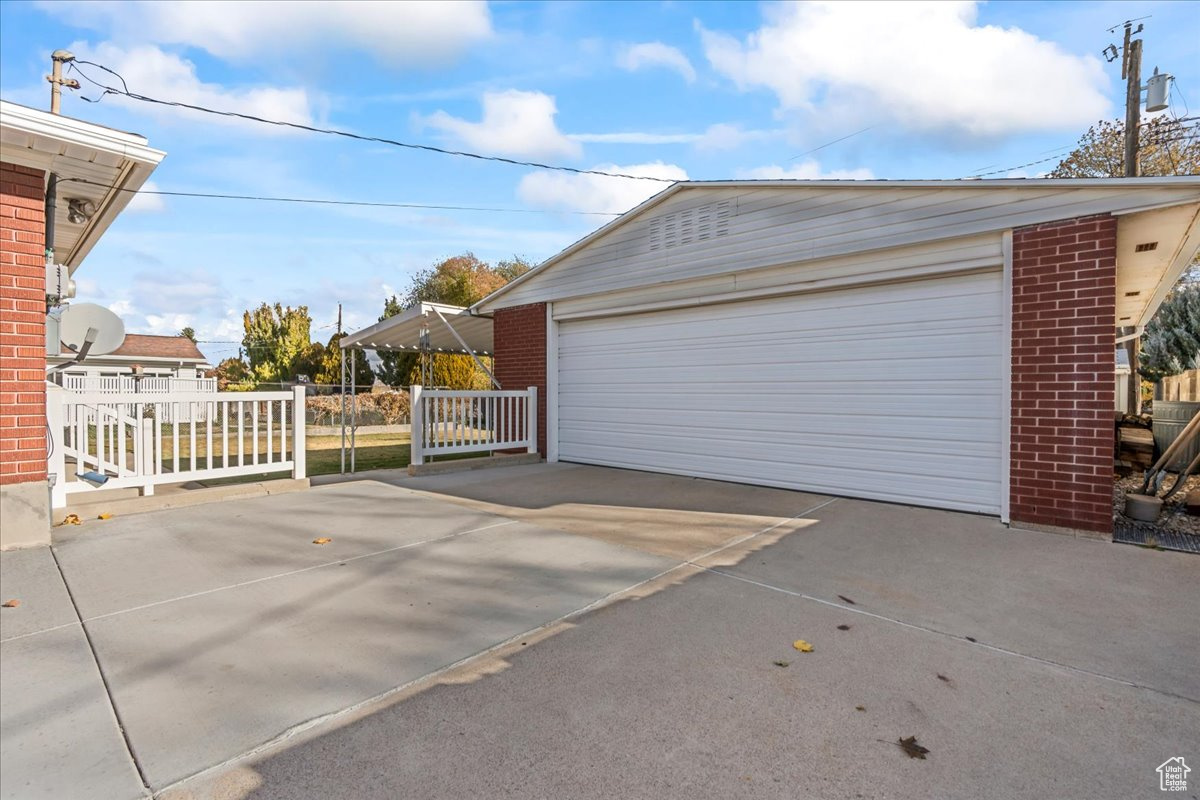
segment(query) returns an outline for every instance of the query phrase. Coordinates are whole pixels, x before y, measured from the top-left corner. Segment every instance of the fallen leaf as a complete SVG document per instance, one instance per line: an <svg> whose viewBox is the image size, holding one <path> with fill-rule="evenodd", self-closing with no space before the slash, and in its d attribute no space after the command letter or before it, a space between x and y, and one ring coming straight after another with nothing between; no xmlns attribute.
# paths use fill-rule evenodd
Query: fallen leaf
<svg viewBox="0 0 1200 800"><path fill-rule="evenodd" d="M977 641L974 637L969 636L965 637L967 641L974 643L978 642Z"/></svg>
<svg viewBox="0 0 1200 800"><path fill-rule="evenodd" d="M81 520L78 515L74 514L69 514L64 517L62 524L65 525L81 525Z"/></svg>
<svg viewBox="0 0 1200 800"><path fill-rule="evenodd" d="M808 653L813 651L813 646L805 640L800 639L793 642L793 646L797 651Z"/></svg>
<svg viewBox="0 0 1200 800"><path fill-rule="evenodd" d="M951 679L946 676L942 674L938 673L937 676L938 679L946 683L952 683Z"/></svg>
<svg viewBox="0 0 1200 800"><path fill-rule="evenodd" d="M857 711L864 712L866 711L866 707L862 705L859 705L855 707L856 712Z"/></svg>
<svg viewBox="0 0 1200 800"><path fill-rule="evenodd" d="M313 540L313 544L322 545L330 543L332 539L328 537L321 537Z"/></svg>
<svg viewBox="0 0 1200 800"><path fill-rule="evenodd" d="M21 605L21 601L18 599L11 599L2 603L2 607L7 608L15 608Z"/></svg>
<svg viewBox="0 0 1200 800"><path fill-rule="evenodd" d="M791 662L781 660L777 660L772 662L777 667L785 668L789 666Z"/></svg>
<svg viewBox="0 0 1200 800"><path fill-rule="evenodd" d="M838 598L847 603L852 605L856 605L855 601L845 596L838 594Z"/></svg>
<svg viewBox="0 0 1200 800"><path fill-rule="evenodd" d="M837 625L837 629L843 631L847 631L851 629L851 626L847 624Z"/></svg>
<svg viewBox="0 0 1200 800"><path fill-rule="evenodd" d="M97 518L100 520L107 520L113 518L113 513L106 512L99 514Z"/></svg>
<svg viewBox="0 0 1200 800"><path fill-rule="evenodd" d="M915 736L911 736L906 738L900 738L897 745L911 758L925 760L925 755L930 752L929 750L918 743Z"/></svg>

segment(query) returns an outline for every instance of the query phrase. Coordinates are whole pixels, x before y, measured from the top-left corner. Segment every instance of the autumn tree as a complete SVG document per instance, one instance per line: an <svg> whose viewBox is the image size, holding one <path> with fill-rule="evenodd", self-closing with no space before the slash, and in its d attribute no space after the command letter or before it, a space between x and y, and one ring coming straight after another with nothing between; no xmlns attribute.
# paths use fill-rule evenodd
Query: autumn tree
<svg viewBox="0 0 1200 800"><path fill-rule="evenodd" d="M1140 129L1138 157L1140 176L1194 175L1200 174L1200 139L1195 128L1164 115L1146 122ZM1124 138L1125 128L1122 120L1096 122L1079 140L1075 148L1047 177L1054 178L1083 178L1120 177L1124 175Z"/></svg>
<svg viewBox="0 0 1200 800"><path fill-rule="evenodd" d="M245 361L238 357L229 357L221 361L209 374L209 377L216 377L219 391L227 391L232 386L243 386L250 380L250 371Z"/></svg>
<svg viewBox="0 0 1200 800"><path fill-rule="evenodd" d="M311 349L310 333L311 321L307 306L285 307L278 303L271 306L263 302L258 308L244 312L244 332L243 345L248 357L251 376L255 381L263 383L277 383L293 379Z"/></svg>
<svg viewBox="0 0 1200 800"><path fill-rule="evenodd" d="M382 321L419 302L433 302L468 307L532 269L530 263L520 256L500 261L494 266L477 258L472 252L461 255L445 259L414 275L409 289L402 300L394 295L385 299ZM433 385L464 389L489 388L490 382L468 355L438 354L433 358ZM380 351L379 356L382 361L379 375L388 385L408 385L421 379L418 373L419 355L413 352Z"/></svg>
<svg viewBox="0 0 1200 800"><path fill-rule="evenodd" d="M335 333L326 345L314 343L316 354L310 374L313 383L329 385L341 385L342 369L340 341L346 334ZM347 361L346 368L346 379L348 385L351 378L351 364L354 365L354 377L357 386L364 390L369 390L375 379L375 374L363 349L353 348L346 353L353 356L353 362Z"/></svg>
<svg viewBox="0 0 1200 800"><path fill-rule="evenodd" d="M193 343L197 343L197 339L195 331L191 326L182 328L177 335L189 340Z"/></svg>

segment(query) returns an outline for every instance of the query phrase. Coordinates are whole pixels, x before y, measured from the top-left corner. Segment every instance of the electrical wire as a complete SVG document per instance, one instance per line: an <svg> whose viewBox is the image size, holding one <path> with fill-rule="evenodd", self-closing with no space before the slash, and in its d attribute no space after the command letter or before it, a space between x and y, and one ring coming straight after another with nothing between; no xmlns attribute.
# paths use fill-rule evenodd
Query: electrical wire
<svg viewBox="0 0 1200 800"><path fill-rule="evenodd" d="M267 202L335 206L417 209L501 213L560 214L615 217L621 214L614 212L602 212L508 208L372 201L359 201L248 195L235 194L136 189L111 185L82 178L64 178L59 182L76 182L131 193L147 195Z"/></svg>
<svg viewBox="0 0 1200 800"><path fill-rule="evenodd" d="M526 167L585 175L591 175L674 184L675 180L671 179L579 168L486 155L467 151L451 150L430 145L410 143L382 137L368 136L337 129L316 127L299 123L268 119L238 112L220 110L182 102L157 99L130 91L124 78L114 70L94 62L78 59L69 63L70 69L103 91L101 98L94 100L83 97L88 102L98 103L107 95L123 96L141 102L185 109L210 114L325 135L337 136L396 147ZM123 88L118 89L97 81L78 68L79 64L96 67L115 76L121 81Z"/></svg>

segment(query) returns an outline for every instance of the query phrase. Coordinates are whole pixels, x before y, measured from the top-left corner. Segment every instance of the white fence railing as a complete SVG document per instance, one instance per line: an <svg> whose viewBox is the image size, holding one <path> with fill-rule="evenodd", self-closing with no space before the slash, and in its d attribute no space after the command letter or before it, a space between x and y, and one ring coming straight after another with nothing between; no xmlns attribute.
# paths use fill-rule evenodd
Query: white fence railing
<svg viewBox="0 0 1200 800"><path fill-rule="evenodd" d="M529 453L537 452L537 387L516 391L471 391L424 389L420 386L411 386L412 427L411 464L420 465L430 456L524 448Z"/></svg>
<svg viewBox="0 0 1200 800"><path fill-rule="evenodd" d="M178 395L211 395L218 391L217 378L183 378L170 376L153 377L76 375L61 375L61 386L69 391L93 394L140 394L169 395L171 399L178 399ZM161 413L164 420L176 422L204 421L207 406L201 403L192 405L181 405L176 408L164 408ZM131 408L125 410L126 415L135 413ZM69 417L66 423L73 424L75 420ZM90 416L87 421L96 422Z"/></svg>
<svg viewBox="0 0 1200 800"><path fill-rule="evenodd" d="M149 496L159 484L287 471L297 478L306 477L304 390L301 386L292 391L195 394L125 394L52 390L47 393L47 418L52 439L48 469L53 476L53 507L65 507L68 494L94 490L93 483L78 478L82 473L93 472L105 476L104 488L136 487Z"/></svg>

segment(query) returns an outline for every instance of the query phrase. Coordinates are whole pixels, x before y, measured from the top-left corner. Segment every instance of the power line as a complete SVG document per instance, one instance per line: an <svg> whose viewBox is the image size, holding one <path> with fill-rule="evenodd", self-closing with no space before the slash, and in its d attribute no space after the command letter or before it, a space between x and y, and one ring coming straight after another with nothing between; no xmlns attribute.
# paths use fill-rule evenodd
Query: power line
<svg viewBox="0 0 1200 800"><path fill-rule="evenodd" d="M1055 155L1020 165L992 171L973 174L968 177L980 178L1013 171L1055 160L1061 160L1061 152L1068 148L1063 148L1058 151L1059 155ZM1190 126L1180 125L1180 131L1185 132L1185 135L1167 139L1151 140L1147 142L1147 146L1155 146L1172 142L1193 138L1197 135L1194 131L1200 131L1200 124ZM1191 117L1183 117L1173 120L1177 123L1182 123L1200 119L1200 115ZM1153 120L1142 124L1138 127L1145 127L1154 123ZM1072 148L1079 146L1073 145Z"/></svg>
<svg viewBox="0 0 1200 800"><path fill-rule="evenodd" d="M675 180L671 179L569 167L454 150L378 137L362 135L336 129L320 128L299 123L268 119L244 113L214 109L178 101L161 100L129 91L128 86L123 77L113 70L100 64L84 60L77 60L69 64L72 70L103 91L102 97L110 94L148 103L191 110L199 112L326 135L338 136L363 141L441 154L527 167L586 175L591 175L674 184ZM124 88L118 89L96 81L78 68L78 64L93 66L110 73L120 80ZM81 98L89 102L101 102L87 98Z"/></svg>
<svg viewBox="0 0 1200 800"><path fill-rule="evenodd" d="M814 153L833 145L873 129L878 125L872 125L819 146L810 150L801 153L789 159L789 161Z"/></svg>
<svg viewBox="0 0 1200 800"><path fill-rule="evenodd" d="M565 211L529 209L389 202L336 200L312 198L302 198L195 192L135 189L115 186L81 178L65 178L60 182L77 182L131 193L147 195L236 200L336 206L345 206L489 212L504 213L561 214L616 217L621 215L615 212Z"/></svg>

